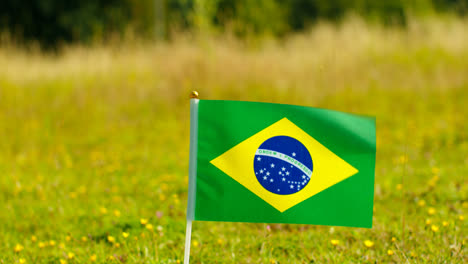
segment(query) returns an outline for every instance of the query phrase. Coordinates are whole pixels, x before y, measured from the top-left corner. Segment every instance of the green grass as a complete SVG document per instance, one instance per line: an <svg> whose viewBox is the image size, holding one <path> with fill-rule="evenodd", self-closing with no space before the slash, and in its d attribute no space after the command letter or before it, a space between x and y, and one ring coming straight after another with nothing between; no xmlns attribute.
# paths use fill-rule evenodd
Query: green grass
<svg viewBox="0 0 468 264"><path fill-rule="evenodd" d="M0 263L18 263L22 258L27 263L89 263L91 256L96 255L96 263L178 263L183 260L187 187L189 131L189 92L197 89L202 99L231 99L307 105L377 116L377 151L374 225L372 229L296 225L194 222L191 258L193 263L402 263L467 263L468 155L468 46L467 21L447 19L412 23L408 30L386 29L351 20L339 28L322 24L310 32L280 41L271 40L250 45L231 39L199 39L181 38L170 43L129 43L117 46L71 47L58 55L28 52L6 45L0 48L0 192ZM150 231L140 221L146 218L153 227ZM373 241L373 247L365 247L365 240ZM332 245L331 240L340 240L337 246Z"/></svg>

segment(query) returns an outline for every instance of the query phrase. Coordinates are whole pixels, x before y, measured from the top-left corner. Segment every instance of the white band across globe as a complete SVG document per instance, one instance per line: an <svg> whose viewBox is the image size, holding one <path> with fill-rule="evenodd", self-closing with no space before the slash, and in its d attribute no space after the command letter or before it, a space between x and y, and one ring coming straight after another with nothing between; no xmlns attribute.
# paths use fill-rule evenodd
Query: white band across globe
<svg viewBox="0 0 468 264"><path fill-rule="evenodd" d="M280 152L264 149L259 149L256 151L256 155L263 156L273 157L282 160L286 162L302 171L309 179L310 177L313 172L304 165L304 164L290 156Z"/></svg>

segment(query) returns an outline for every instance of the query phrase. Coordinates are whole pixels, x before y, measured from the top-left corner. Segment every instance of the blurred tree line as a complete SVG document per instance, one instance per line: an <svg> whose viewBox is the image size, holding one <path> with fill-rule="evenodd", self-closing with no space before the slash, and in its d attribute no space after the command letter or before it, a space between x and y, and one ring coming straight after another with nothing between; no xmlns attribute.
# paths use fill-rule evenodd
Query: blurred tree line
<svg viewBox="0 0 468 264"><path fill-rule="evenodd" d="M369 20L387 24L404 25L408 16L432 14L439 12L448 12L466 16L468 9L468 0L65 0L2 0L0 7L0 33L7 33L15 39L26 42L37 41L43 46L54 46L61 43L78 42L85 43L105 39L113 35L120 36L129 30L143 37L168 37L172 31L223 31L228 30L240 36L260 34L281 35L306 28L318 20L338 21L349 13L357 14Z"/></svg>

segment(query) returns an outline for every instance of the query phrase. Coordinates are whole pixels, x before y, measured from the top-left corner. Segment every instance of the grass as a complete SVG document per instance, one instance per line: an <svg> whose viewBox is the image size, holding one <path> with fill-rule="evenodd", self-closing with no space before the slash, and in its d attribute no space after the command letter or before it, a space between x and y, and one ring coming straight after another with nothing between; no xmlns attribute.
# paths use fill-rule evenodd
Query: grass
<svg viewBox="0 0 468 264"><path fill-rule="evenodd" d="M132 42L119 45L84 47L69 47L57 55L21 50L5 43L0 49L0 202L0 263L180 263L183 258L188 171L189 92L198 89L202 99L230 99L296 104L328 108L377 116L377 152L374 224L372 229L295 225L194 222L191 258L193 263L458 263L467 263L468 154L468 30L468 20L445 18L411 22L407 30L369 25L353 19L339 27L322 23L308 32L281 40L265 40L261 42L241 42L230 37L199 38L182 35L170 43L150 43Z"/></svg>

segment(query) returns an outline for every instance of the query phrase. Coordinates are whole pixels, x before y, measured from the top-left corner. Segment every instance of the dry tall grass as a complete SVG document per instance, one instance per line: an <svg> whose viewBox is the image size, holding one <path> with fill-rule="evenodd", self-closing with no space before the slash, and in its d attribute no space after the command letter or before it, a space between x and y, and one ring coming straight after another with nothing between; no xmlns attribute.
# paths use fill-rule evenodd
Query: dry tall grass
<svg viewBox="0 0 468 264"><path fill-rule="evenodd" d="M72 79L74 86L86 86L86 79L124 81L142 96L157 95L169 99L187 95L187 90L198 89L204 98L214 98L226 94L222 91L229 88L234 98L245 98L242 94L255 92L252 87L258 86L271 87L274 94L301 91L301 99L314 100L338 90L349 88L360 90L376 87L388 89L418 89L433 88L440 89L466 87L468 79L468 20L448 18L412 21L407 29L389 28L366 24L357 19L352 19L338 27L323 22L306 33L288 37L284 40L267 40L251 45L229 37L217 38L198 38L181 36L170 42L156 43L135 42L112 46L68 47L59 55L50 55L37 52L28 52L6 45L0 48L0 79L17 84Z"/></svg>

